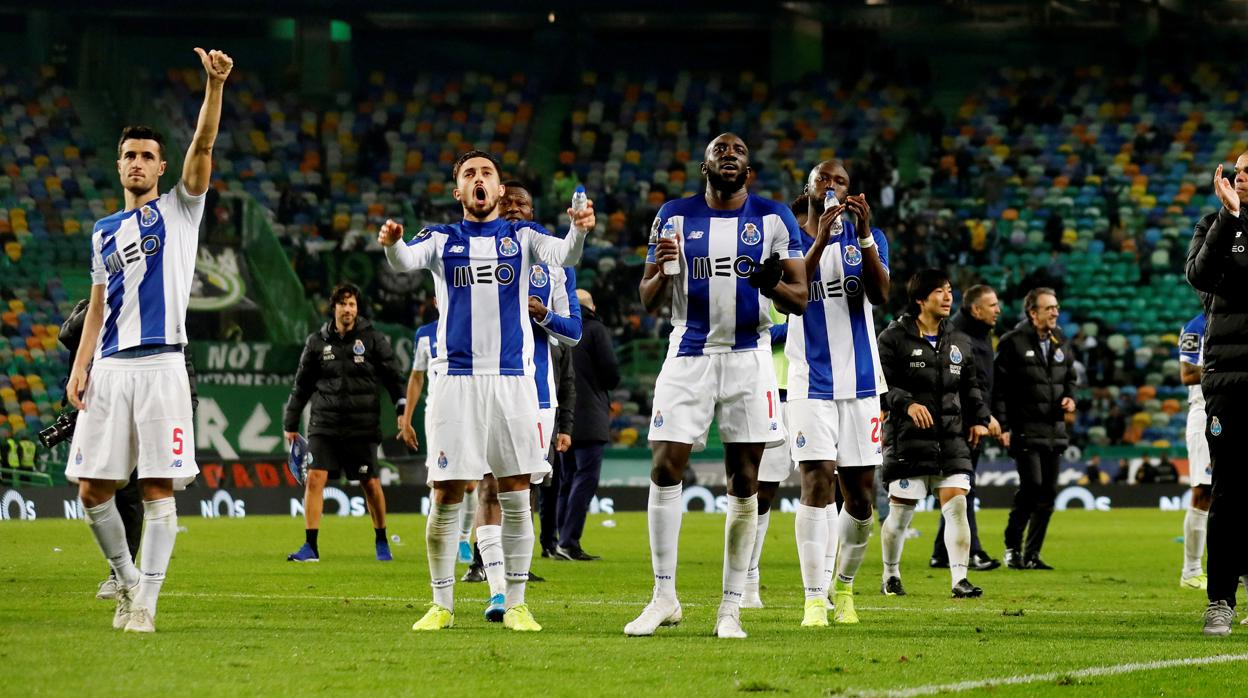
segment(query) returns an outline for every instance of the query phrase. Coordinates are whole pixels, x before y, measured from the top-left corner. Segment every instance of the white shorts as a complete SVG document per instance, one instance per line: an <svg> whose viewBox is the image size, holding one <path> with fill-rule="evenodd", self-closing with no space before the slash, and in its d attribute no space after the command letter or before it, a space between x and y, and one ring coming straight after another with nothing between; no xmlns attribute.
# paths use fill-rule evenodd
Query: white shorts
<svg viewBox="0 0 1248 698"><path fill-rule="evenodd" d="M171 479L176 490L184 489L198 473L189 382L183 353L168 353L133 359L103 358L93 363L84 399L87 408L80 412L71 445L65 477L73 483L81 479L112 480L124 486L137 466L140 479Z"/></svg>
<svg viewBox="0 0 1248 698"><path fill-rule="evenodd" d="M791 458L789 445L786 440L765 449L762 456L758 472L758 481L763 482L785 482L797 465ZM788 407L786 402L781 404L781 413L784 417L784 424L787 424L787 415Z"/></svg>
<svg viewBox="0 0 1248 698"><path fill-rule="evenodd" d="M930 493L934 495L938 489L947 488L955 488L964 490L968 492L971 488L970 474L965 473L957 473L947 476L938 475L899 479L888 484L888 492L890 496L900 499L922 500Z"/></svg>
<svg viewBox="0 0 1248 698"><path fill-rule="evenodd" d="M544 458L549 436L543 435L538 413L536 387L531 376L446 376L436 375L429 379L437 397L430 409L427 465L429 482L460 480L477 481L488 471L498 478L549 472L550 466Z"/></svg>
<svg viewBox="0 0 1248 698"><path fill-rule="evenodd" d="M1188 455L1189 483L1191 487L1212 485L1212 472L1211 457L1208 442L1204 431L1195 432L1189 431L1186 435L1186 442Z"/></svg>
<svg viewBox="0 0 1248 698"><path fill-rule="evenodd" d="M705 448L712 420L717 421L723 443L761 443L773 445L784 441L784 428L780 415L773 360L769 351L751 351L670 358L665 359L655 385L649 440L692 444L695 452Z"/></svg>
<svg viewBox="0 0 1248 698"><path fill-rule="evenodd" d="M546 445L542 453L543 457L549 466L550 447L554 434L557 407L543 408L538 407L539 417L540 436L544 441ZM550 477L553 471L553 467L549 467L547 471L539 473L534 473L531 477L531 484L540 484Z"/></svg>
<svg viewBox="0 0 1248 698"><path fill-rule="evenodd" d="M865 398L841 400L807 399L790 399L786 413L792 459L797 462L810 461L836 461L839 467L873 467L883 463L879 396Z"/></svg>

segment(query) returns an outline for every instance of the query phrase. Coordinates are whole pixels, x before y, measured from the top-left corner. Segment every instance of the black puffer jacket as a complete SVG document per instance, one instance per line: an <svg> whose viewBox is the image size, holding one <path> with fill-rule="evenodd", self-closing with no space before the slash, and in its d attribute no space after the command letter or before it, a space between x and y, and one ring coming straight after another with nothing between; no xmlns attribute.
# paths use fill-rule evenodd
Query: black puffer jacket
<svg viewBox="0 0 1248 698"><path fill-rule="evenodd" d="M373 327L367 319L357 318L354 328L341 337L336 331L332 320L307 338L290 396L286 404L283 425L285 431L298 432L303 408L311 399L311 415L307 434L336 437L364 437L376 442L381 442L380 405L377 392L379 381L397 405L405 393L405 379L388 338Z"/></svg>
<svg viewBox="0 0 1248 698"><path fill-rule="evenodd" d="M980 388L986 400L990 400L993 389L993 374L994 352L992 344L992 332L994 327L975 318L964 307L949 320L952 327L968 336L972 344L976 373Z"/></svg>
<svg viewBox="0 0 1248 698"><path fill-rule="evenodd" d="M1075 397L1076 374L1073 365L1073 350L1058 330L1052 332L1048 358L1044 357L1038 332L1028 319L1000 338L994 365L993 415L999 422L1003 431L1011 433L1011 451L1024 449L1029 446L1064 449L1069 442L1064 413L1061 404L1062 399Z"/></svg>
<svg viewBox="0 0 1248 698"><path fill-rule="evenodd" d="M889 482L903 478L971 472L970 448L967 439L971 424L987 425L990 411L978 383L971 339L946 321L941 322L935 347L921 336L915 314L907 313L889 325L877 340L880 359L889 390L882 402L888 413L884 426L884 481ZM923 405L933 417L934 427L920 429L906 412L914 402ZM964 425L963 413L973 420Z"/></svg>
<svg viewBox="0 0 1248 698"><path fill-rule="evenodd" d="M1202 389L1207 399L1234 394L1242 397L1248 389L1248 248L1248 235L1243 235L1246 227L1242 218L1233 216L1224 208L1218 213L1205 216L1196 226L1189 248L1186 264L1186 276L1190 284L1202 294L1208 316L1204 348Z"/></svg>

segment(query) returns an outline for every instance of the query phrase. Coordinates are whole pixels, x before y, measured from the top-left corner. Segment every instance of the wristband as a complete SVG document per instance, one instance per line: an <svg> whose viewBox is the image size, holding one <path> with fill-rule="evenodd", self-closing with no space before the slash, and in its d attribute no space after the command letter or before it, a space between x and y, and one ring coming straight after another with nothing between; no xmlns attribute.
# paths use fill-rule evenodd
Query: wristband
<svg viewBox="0 0 1248 698"><path fill-rule="evenodd" d="M870 249L876 245L873 236L870 235L865 238L858 238L859 245L862 250Z"/></svg>

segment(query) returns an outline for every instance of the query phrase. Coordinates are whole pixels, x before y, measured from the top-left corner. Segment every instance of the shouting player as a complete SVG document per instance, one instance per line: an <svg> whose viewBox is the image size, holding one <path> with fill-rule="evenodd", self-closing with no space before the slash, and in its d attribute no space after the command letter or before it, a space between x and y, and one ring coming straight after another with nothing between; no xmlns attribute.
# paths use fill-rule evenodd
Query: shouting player
<svg viewBox="0 0 1248 698"><path fill-rule="evenodd" d="M234 63L226 53L195 48L206 74L205 96L179 182L163 195L158 192L159 179L166 169L161 135L145 126L124 128L118 148L118 172L124 191L125 209L96 222L92 236L91 295L81 339L66 389L70 402L81 411L70 450L66 478L78 484L86 521L120 584L113 626L128 632L154 632L157 602L178 532L174 491L190 483L199 471L195 460L191 397L182 349L187 342L185 319L197 251L199 227L211 174L211 156L220 121L223 87ZM144 504L146 526L141 545L142 573L136 568L127 546L124 528L113 497L117 487L125 485L137 466Z"/></svg>

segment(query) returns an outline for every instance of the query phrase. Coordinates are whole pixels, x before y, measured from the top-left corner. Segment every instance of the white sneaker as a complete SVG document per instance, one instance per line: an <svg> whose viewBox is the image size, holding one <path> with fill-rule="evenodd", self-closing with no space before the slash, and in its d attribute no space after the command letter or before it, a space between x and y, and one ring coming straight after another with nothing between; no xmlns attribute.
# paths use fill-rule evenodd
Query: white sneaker
<svg viewBox="0 0 1248 698"><path fill-rule="evenodd" d="M129 619L124 628L124 632L145 633L155 633L154 619L150 611L144 607L135 607L130 614Z"/></svg>
<svg viewBox="0 0 1248 698"><path fill-rule="evenodd" d="M751 583L747 582L742 601L740 605L741 608L756 609L765 608L759 593L759 587L758 583Z"/></svg>
<svg viewBox="0 0 1248 698"><path fill-rule="evenodd" d="M97 591L96 598L100 600L112 600L116 599L119 585L115 578L110 577L100 583Z"/></svg>
<svg viewBox="0 0 1248 698"><path fill-rule="evenodd" d="M625 634L631 636L648 636L653 635L657 628L664 626L673 626L679 624L683 618L682 608L676 599L660 598L656 597L649 603L638 617L627 625L624 630Z"/></svg>
<svg viewBox="0 0 1248 698"><path fill-rule="evenodd" d="M717 618L715 628L715 634L722 639L745 639L747 635L741 626L738 612L721 610Z"/></svg>
<svg viewBox="0 0 1248 698"><path fill-rule="evenodd" d="M132 611L133 595L137 593L138 587L137 583L133 588L127 588L120 584L116 584L116 608L113 623L114 629L122 629L126 627L129 621Z"/></svg>

